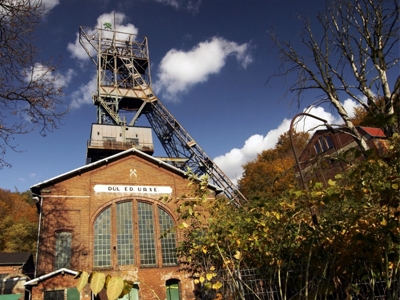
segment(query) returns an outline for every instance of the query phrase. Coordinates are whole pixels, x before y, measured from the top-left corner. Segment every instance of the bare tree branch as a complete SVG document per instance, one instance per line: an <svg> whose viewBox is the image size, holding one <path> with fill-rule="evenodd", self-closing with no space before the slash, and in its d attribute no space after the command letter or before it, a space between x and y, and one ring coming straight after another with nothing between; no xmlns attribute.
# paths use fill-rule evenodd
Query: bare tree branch
<svg viewBox="0 0 400 300"><path fill-rule="evenodd" d="M40 0L2 0L0 4L0 125L0 168L11 165L4 159L7 149L17 150L17 146L13 141L14 135L25 134L37 129L43 135L57 128L62 117L67 113L68 109L61 109L63 92L55 71L56 67L51 60L44 62L39 60L39 50L35 44L34 33L41 21L45 13L45 9Z"/></svg>
<svg viewBox="0 0 400 300"><path fill-rule="evenodd" d="M284 72L273 76L288 76L294 73L298 76L296 81L289 87L288 92L295 93L298 103L302 100L303 94L312 89L318 89L326 96L322 98L334 107L362 149L367 150L367 144L358 133L342 103L348 98L353 99L369 113L378 116L384 116L387 121L382 127L388 137L399 131L398 122L389 121L396 118L394 107L395 95L399 93L399 85L395 84L394 88L390 89L390 82L395 83L397 78L390 80L390 75L398 76L398 72L390 72L393 67L399 67L399 4L397 0L328 0L325 10L317 15L318 28L313 28L309 20L303 19L303 28L301 44L295 47L289 42L279 40L276 36L270 35L280 51ZM383 99L384 106L377 104L377 99Z"/></svg>

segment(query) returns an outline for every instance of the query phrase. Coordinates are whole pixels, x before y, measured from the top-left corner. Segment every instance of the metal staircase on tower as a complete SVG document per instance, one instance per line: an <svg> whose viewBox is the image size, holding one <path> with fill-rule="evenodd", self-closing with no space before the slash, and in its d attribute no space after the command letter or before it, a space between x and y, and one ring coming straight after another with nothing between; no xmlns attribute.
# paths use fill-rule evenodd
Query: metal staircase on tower
<svg viewBox="0 0 400 300"><path fill-rule="evenodd" d="M246 199L231 181L196 142L153 93L151 82L149 53L147 37L107 29L80 27L79 38L81 44L97 68L97 89L93 96L94 103L97 108L97 124L92 125L91 139L88 143L87 152L87 162L90 163L129 148L133 147L152 155L154 150L152 140L151 130L152 128L168 156L167 162L185 171L189 168L197 175L208 174L210 183L221 189L229 199L239 205ZM146 116L151 128L136 126L138 120L141 115Z"/></svg>

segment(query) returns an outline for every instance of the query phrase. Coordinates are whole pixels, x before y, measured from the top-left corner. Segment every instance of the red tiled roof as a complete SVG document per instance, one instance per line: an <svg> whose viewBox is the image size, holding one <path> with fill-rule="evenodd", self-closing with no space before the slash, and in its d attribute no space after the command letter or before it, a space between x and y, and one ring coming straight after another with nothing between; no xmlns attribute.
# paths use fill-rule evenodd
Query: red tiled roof
<svg viewBox="0 0 400 300"><path fill-rule="evenodd" d="M368 127L361 126L362 130L363 130L371 136L374 137L381 138L385 138L386 136L382 129L378 128Z"/></svg>

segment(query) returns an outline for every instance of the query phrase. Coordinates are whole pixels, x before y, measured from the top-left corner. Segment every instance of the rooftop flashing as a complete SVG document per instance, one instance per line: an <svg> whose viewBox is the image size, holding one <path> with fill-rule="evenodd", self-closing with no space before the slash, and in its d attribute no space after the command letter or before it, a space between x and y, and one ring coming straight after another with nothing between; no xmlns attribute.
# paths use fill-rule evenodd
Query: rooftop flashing
<svg viewBox="0 0 400 300"><path fill-rule="evenodd" d="M34 285L38 284L38 282L51 277L53 276L61 273L62 274L66 273L74 276L78 274L78 272L76 271L65 268L61 268L61 269L54 271L36 278L32 280L28 281L23 285L27 286L30 285Z"/></svg>

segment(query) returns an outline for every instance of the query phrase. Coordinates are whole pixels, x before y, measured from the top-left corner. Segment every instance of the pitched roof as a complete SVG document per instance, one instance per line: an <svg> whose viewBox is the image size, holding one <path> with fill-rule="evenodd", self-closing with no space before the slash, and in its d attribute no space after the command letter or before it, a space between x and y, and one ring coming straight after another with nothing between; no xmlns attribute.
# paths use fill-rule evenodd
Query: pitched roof
<svg viewBox="0 0 400 300"><path fill-rule="evenodd" d="M183 177L187 177L186 172L178 168L171 165L160 159L147 154L139 150L134 148L129 149L116 154L97 161L83 166L68 172L36 184L30 187L30 190L34 192L47 185L50 185L68 178L78 175L82 174L82 173L118 160L119 159L131 155L135 155L155 164L156 164L182 176ZM221 191L221 189L216 186L210 184L209 187L217 191Z"/></svg>
<svg viewBox="0 0 400 300"><path fill-rule="evenodd" d="M378 128L368 127L360 126L360 128L372 137L381 138L386 138L386 136L382 129Z"/></svg>
<svg viewBox="0 0 400 300"><path fill-rule="evenodd" d="M35 285L40 281L44 280L45 279L61 273L62 274L67 273L74 276L78 274L78 272L76 271L65 268L62 268L57 270L46 274L29 281L28 281L24 284L25 286L30 285Z"/></svg>
<svg viewBox="0 0 400 300"><path fill-rule="evenodd" d="M32 257L32 253L30 252L18 252L14 253L0 253L0 265L20 265L24 264Z"/></svg>

